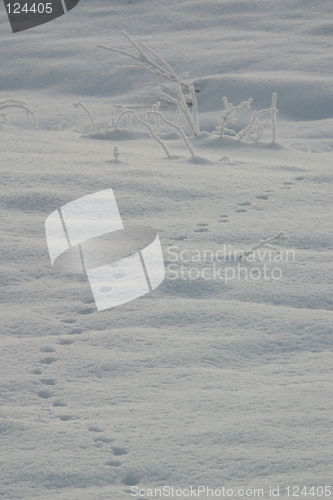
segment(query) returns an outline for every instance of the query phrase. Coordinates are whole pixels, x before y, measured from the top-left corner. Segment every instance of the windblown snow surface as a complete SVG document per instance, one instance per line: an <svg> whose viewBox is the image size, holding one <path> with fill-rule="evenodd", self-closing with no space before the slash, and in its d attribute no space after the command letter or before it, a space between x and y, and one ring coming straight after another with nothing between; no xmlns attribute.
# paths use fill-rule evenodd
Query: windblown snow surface
<svg viewBox="0 0 333 500"><path fill-rule="evenodd" d="M5 499L118 500L150 497L155 488L178 487L178 498L186 498L188 487L229 488L229 498L242 498L241 488L261 489L269 499L269 488L280 488L279 498L287 498L286 486L314 487L315 499L331 481L332 369L332 308L329 273L332 256L329 209L332 174L332 6L330 0L170 0L164 3L151 0L83 0L68 14L33 30L12 34L3 4L0 8L0 99L24 99L37 114L39 129L34 131L22 110L9 109L0 119L1 161L1 474L0 494ZM98 313L87 280L81 275L62 275L52 271L44 230L45 217L68 201L112 187L124 222L154 227L159 233L165 259L166 279L155 291L130 303ZM196 84L201 133L190 140L196 156L192 161L182 140L162 126L161 135L171 154L171 160L140 124L129 130L124 118L119 133L93 139L78 133L90 123L87 114L72 105L81 98L102 129L124 104L149 102L146 86L154 77L138 69L117 69L129 62L125 57L96 47L101 44L127 50L129 46L121 29L149 45L179 72L189 71L188 81ZM257 145L213 134L225 95L234 105L251 96L253 109L270 108L272 92L277 92L277 142L272 146L270 127ZM245 250L283 230L290 239L275 244L284 260L276 263L261 249L262 262L188 261L195 255L232 249ZM183 277L170 264L183 255ZM244 278L255 266L261 273L264 265L269 269L268 280L253 270L252 277ZM250 118L246 111L239 113L238 129ZM162 111L171 119L176 111L171 105ZM115 144L121 153L118 162L112 160ZM235 279L225 280L225 266L230 277L235 270ZM213 277L214 264L223 271ZM246 268L237 279L238 264ZM144 119L146 108L136 109Z"/></svg>

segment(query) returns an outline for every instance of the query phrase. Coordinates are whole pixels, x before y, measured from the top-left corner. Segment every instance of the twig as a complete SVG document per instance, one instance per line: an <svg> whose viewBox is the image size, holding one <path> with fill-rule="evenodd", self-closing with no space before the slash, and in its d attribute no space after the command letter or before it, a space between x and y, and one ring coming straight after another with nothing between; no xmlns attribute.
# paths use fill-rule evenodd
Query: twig
<svg viewBox="0 0 333 500"><path fill-rule="evenodd" d="M244 251L240 257L240 259L244 259L243 258L253 254L258 248L263 248L261 247L268 248L275 250L278 250L272 246L271 243L278 240L285 241L289 238L288 237L285 233L285 232L281 231L281 232L274 236L265 240L261 240L249 250L245 252Z"/></svg>
<svg viewBox="0 0 333 500"><path fill-rule="evenodd" d="M12 127L12 125L8 118L7 119L7 114L5 113L1 113L0 115L3 119L6 125L10 127Z"/></svg>
<svg viewBox="0 0 333 500"><path fill-rule="evenodd" d="M159 86L157 93L158 97L163 99L167 102L175 104L183 113L194 135L197 135L197 131L190 114L185 99L184 95L181 89L182 79L187 73L186 71L178 78L177 83L177 99L168 94L162 91Z"/></svg>
<svg viewBox="0 0 333 500"><path fill-rule="evenodd" d="M31 111L26 102L15 99L6 99L8 100L1 101L0 104L0 110L8 108L19 108L24 109L28 118L31 117L32 121L32 125L33 129L38 129L38 126L37 121L35 115L37 111Z"/></svg>
<svg viewBox="0 0 333 500"><path fill-rule="evenodd" d="M195 156L194 151L185 134L181 127L173 122L170 121L164 117L164 116L161 112L157 111L148 111L147 114L148 117L152 115L154 115L160 117L165 123L174 128L178 131L182 138L192 157L193 159Z"/></svg>
<svg viewBox="0 0 333 500"><path fill-rule="evenodd" d="M158 114L155 114L155 125L156 133L159 133L160 131L160 119ZM162 103L158 102L152 106L153 111L158 111L160 108L161 104Z"/></svg>
<svg viewBox="0 0 333 500"><path fill-rule="evenodd" d="M246 134L251 140L254 140L250 133L254 131L257 133L257 142L258 142L262 134L264 126L269 122L260 122L258 117L265 113L271 112L275 116L277 112L276 107L270 107L270 108L257 111L253 111L249 124L245 128L238 133L236 137L239 142ZM272 105L276 104L276 93L274 99L274 93L272 99ZM276 126L274 120L274 127ZM274 134L276 133L274 129ZM273 134L274 141L275 138Z"/></svg>
<svg viewBox="0 0 333 500"><path fill-rule="evenodd" d="M180 117L180 113L181 111L179 106L177 106L176 113L174 120L174 123L177 124L178 124L179 119Z"/></svg>
<svg viewBox="0 0 333 500"><path fill-rule="evenodd" d="M97 47L129 57L139 62L139 64L135 67L145 70L158 76L169 80L175 83L177 82L177 75L166 60L142 42L137 42L125 31L120 31L128 40L135 50L134 54L127 51L101 45L97 45ZM159 62L154 61L151 56L155 57ZM184 84L187 88L189 86Z"/></svg>
<svg viewBox="0 0 333 500"><path fill-rule="evenodd" d="M219 118L215 118L219 124L218 129L220 138L224 137L224 132L227 131L231 134L231 133L235 134L235 130L225 128L228 123L236 124L237 120L235 116L235 112L241 109L247 108L251 108L252 98L251 98L246 101L242 101L239 105L235 106L228 102L228 99L225 97L223 97L223 102L225 109Z"/></svg>
<svg viewBox="0 0 333 500"><path fill-rule="evenodd" d="M190 91L192 101L193 111L193 119L196 132L198 135L200 133L200 129L198 115L198 110L197 99L195 95L195 89L194 85L190 85L189 89Z"/></svg>
<svg viewBox="0 0 333 500"><path fill-rule="evenodd" d="M95 130L96 131L100 131L100 129L97 125L94 119L92 114L88 108L83 104L81 98L77 103L73 103L73 105L76 109L77 108L81 107L88 115L93 127Z"/></svg>
<svg viewBox="0 0 333 500"><path fill-rule="evenodd" d="M275 143L276 141L276 115L278 111L276 108L277 98L277 94L273 92L272 97L271 107L272 111L272 143Z"/></svg>
<svg viewBox="0 0 333 500"><path fill-rule="evenodd" d="M115 131L118 131L119 124L122 117L127 114L129 116L131 116L133 112L126 107L118 116L115 122L114 129L115 127Z"/></svg>
<svg viewBox="0 0 333 500"><path fill-rule="evenodd" d="M151 135L161 146L164 150L168 158L171 158L171 156L166 146L162 140L160 138L153 130L150 124L149 124L137 116L133 111L133 115L136 120L140 123L147 127Z"/></svg>

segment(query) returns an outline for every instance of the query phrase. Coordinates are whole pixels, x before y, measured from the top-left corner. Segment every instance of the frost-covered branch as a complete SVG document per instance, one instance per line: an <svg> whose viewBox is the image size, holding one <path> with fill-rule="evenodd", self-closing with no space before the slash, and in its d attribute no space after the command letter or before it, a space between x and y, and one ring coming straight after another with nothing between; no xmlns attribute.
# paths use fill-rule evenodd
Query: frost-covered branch
<svg viewBox="0 0 333 500"><path fill-rule="evenodd" d="M173 97L168 93L162 91L160 86L157 90L157 97L169 103L175 104L180 111L184 114L186 120L192 131L194 135L198 135L198 123L194 120L198 120L197 115L192 117L186 102L185 97L182 91L182 79L189 73L185 72L177 79L177 86L176 84L177 92L177 97ZM197 109L196 98L193 104L195 107L195 113L197 113ZM179 115L177 119L178 121Z"/></svg>
<svg viewBox="0 0 333 500"><path fill-rule="evenodd" d="M7 115L6 113L2 113L0 114L1 118L3 118L4 121L7 126L12 127L12 125L8 118L7 119Z"/></svg>
<svg viewBox="0 0 333 500"><path fill-rule="evenodd" d="M123 31L121 33L126 37L134 49L134 53L102 45L97 45L97 47L126 56L140 63L133 67L145 70L159 77L164 78L172 82L176 83L178 77L166 60L146 45L144 43L135 41L127 32ZM122 67L127 69L127 66Z"/></svg>
<svg viewBox="0 0 333 500"><path fill-rule="evenodd" d="M276 141L276 115L278 111L276 107L277 99L277 94L273 92L272 97L271 109L272 117L272 143L275 143Z"/></svg>
<svg viewBox="0 0 333 500"><path fill-rule="evenodd" d="M160 131L160 118L158 114L156 114L154 115L155 119L155 125L156 133L159 133ZM152 106L153 111L159 111L161 104L162 103L158 102Z"/></svg>
<svg viewBox="0 0 333 500"><path fill-rule="evenodd" d="M117 132L119 128L120 119L121 120L123 116L127 115L128 117L128 124L129 128L132 128L131 123L131 121L132 111L127 108L125 108L118 116L116 120L115 121L114 128Z"/></svg>
<svg viewBox="0 0 333 500"><path fill-rule="evenodd" d="M199 134L200 132L199 120L198 115L198 108L197 99L195 93L195 89L194 85L190 85L190 87L189 88L192 102L193 116L193 120L194 126L196 130L196 133Z"/></svg>
<svg viewBox="0 0 333 500"><path fill-rule="evenodd" d="M223 102L225 109L222 113L220 117L216 119L219 125L217 127L219 134L220 139L224 136L224 132L227 131L231 134L235 134L234 130L226 128L229 123L235 124L237 121L235 114L236 111L246 108L251 108L252 98L251 98L246 101L242 101L238 106L233 106L232 103L229 103L227 98L223 96Z"/></svg>
<svg viewBox="0 0 333 500"><path fill-rule="evenodd" d="M81 107L87 114L92 124L93 130L94 131L100 131L100 129L97 125L94 119L92 114L88 108L83 104L81 98L77 103L73 103L73 105L76 109L77 108Z"/></svg>
<svg viewBox="0 0 333 500"><path fill-rule="evenodd" d="M287 241L289 237L285 234L286 233L282 231L280 232L274 236L265 240L261 240L249 250L245 252L244 251L240 257L240 259L242 259L251 255L258 249L261 248L268 248L276 251L277 249L270 244L274 242L275 241Z"/></svg>
<svg viewBox="0 0 333 500"><path fill-rule="evenodd" d="M37 111L31 111L31 110L26 102L20 100L14 99L6 99L8 100L0 101L0 111L4 109L11 108L19 108L25 110L27 118L29 118L30 117L32 121L32 125L33 129L38 129L38 126L37 121L35 116L36 112ZM6 122L10 123L8 119L7 118L5 113L4 112L1 116L5 119Z"/></svg>
<svg viewBox="0 0 333 500"><path fill-rule="evenodd" d="M195 156L194 151L185 134L181 127L173 122L172 122L164 117L164 116L161 112L157 111L148 111L147 113L147 117L149 117L152 115L157 116L160 118L167 124L178 131L182 138L192 157L193 159Z"/></svg>
<svg viewBox="0 0 333 500"><path fill-rule="evenodd" d="M175 124L179 124L178 123L180 116L181 111L179 107L177 107L175 116L174 121Z"/></svg>
<svg viewBox="0 0 333 500"><path fill-rule="evenodd" d="M273 142L275 142L276 134L276 114L278 111L276 107L277 95L275 92L272 96L272 103L270 108L257 111L253 111L249 124L237 134L236 139L239 141L245 136L254 141L259 142L265 127L270 123L267 121L263 122L259 120L259 116L266 113L271 113L272 120L273 136Z"/></svg>
<svg viewBox="0 0 333 500"><path fill-rule="evenodd" d="M142 69L158 77L150 86L153 88L161 83L161 80L165 79L177 85L175 89L167 89L167 92L163 92L159 86L156 93L154 90L149 97L154 97L158 100L174 104L182 111L194 135L199 134L199 124L197 108L197 102L195 94L196 90L194 86L189 84L184 83L183 78L189 74L186 71L179 76L165 59L145 44L135 40L123 30L122 33L129 42L134 50L132 52L102 45L96 45L100 48L126 56L137 62L135 65L126 65L121 67L121 69L130 68ZM187 88L190 92L193 109L193 113L192 117L189 109L182 88Z"/></svg>
<svg viewBox="0 0 333 500"><path fill-rule="evenodd" d="M168 158L171 158L171 156L166 146L159 136L156 134L150 124L146 122L137 116L133 111L133 115L136 120L140 123L147 127L151 135L161 146L165 152Z"/></svg>

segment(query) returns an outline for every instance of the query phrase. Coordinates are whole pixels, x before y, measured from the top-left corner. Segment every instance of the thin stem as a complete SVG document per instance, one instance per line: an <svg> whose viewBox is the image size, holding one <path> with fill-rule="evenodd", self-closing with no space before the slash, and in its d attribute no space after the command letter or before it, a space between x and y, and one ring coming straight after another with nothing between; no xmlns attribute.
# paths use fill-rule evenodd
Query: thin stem
<svg viewBox="0 0 333 500"><path fill-rule="evenodd" d="M149 111L148 113L147 111L147 116L156 115L160 117L165 123L174 128L178 131L182 138L192 157L193 159L195 156L194 151L185 134L181 127L173 122L172 122L165 118L163 114L161 112L157 111Z"/></svg>
<svg viewBox="0 0 333 500"><path fill-rule="evenodd" d="M252 127L256 119L257 118L262 114L272 111L271 107L270 109L266 109L255 112L253 112L249 123L245 128L238 133L237 138L239 142L244 136L244 135L248 133Z"/></svg>
<svg viewBox="0 0 333 500"><path fill-rule="evenodd" d="M37 121L35 116L36 112L37 111L31 111L26 102L15 99L8 99L1 102L0 103L0 110L7 108L20 108L25 110L27 117L31 117L32 121L32 125L33 129L38 129L38 126Z"/></svg>
<svg viewBox="0 0 333 500"><path fill-rule="evenodd" d="M265 240L261 240L249 250L245 252L241 255L241 258L251 255L255 252L256 249L264 247L269 248L276 250L275 248L271 246L271 242L278 240L287 241L288 237L283 230L281 232L274 236Z"/></svg>
<svg viewBox="0 0 333 500"><path fill-rule="evenodd" d="M81 100L77 101L79 102L73 104L75 108L81 107L87 114L95 130L98 131L100 130L95 121L92 114L88 108L83 104Z"/></svg>
<svg viewBox="0 0 333 500"><path fill-rule="evenodd" d="M198 110L197 99L195 95L195 87L192 85L191 84L189 88L191 95L193 110L193 118L194 124L198 135L200 133L200 129L198 115Z"/></svg>
<svg viewBox="0 0 333 500"><path fill-rule="evenodd" d="M164 150L168 158L171 158L171 156L165 144L164 143L157 134L153 131L152 127L148 123L141 119L134 113L133 115L136 120L140 123L147 127L151 135L161 146Z"/></svg>
<svg viewBox="0 0 333 500"><path fill-rule="evenodd" d="M121 112L118 116L116 120L115 125L114 127L117 132L118 130L119 124L122 117L127 114L131 114L131 112L130 110L126 108L126 109Z"/></svg>
<svg viewBox="0 0 333 500"><path fill-rule="evenodd" d="M276 107L277 99L277 95L278 94L274 93L272 95L272 101L271 105L272 113L272 143L275 143L276 141L276 115L277 111Z"/></svg>

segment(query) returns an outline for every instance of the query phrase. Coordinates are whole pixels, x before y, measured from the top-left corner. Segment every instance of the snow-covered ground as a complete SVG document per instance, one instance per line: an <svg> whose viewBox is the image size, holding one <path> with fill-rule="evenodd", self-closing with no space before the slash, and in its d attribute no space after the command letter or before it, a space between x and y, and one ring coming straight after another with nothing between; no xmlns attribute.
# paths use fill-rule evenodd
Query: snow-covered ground
<svg viewBox="0 0 333 500"><path fill-rule="evenodd" d="M158 4L152 0L82 0L75 9L55 21L25 32L12 34L3 6L0 10L0 101L12 98L26 100L38 119L39 129L33 131L22 110L5 110L12 127L0 117L1 163L1 421L1 494L4 499L124 500L140 489L144 499L151 498L149 488L204 486L233 489L233 498L241 498L240 488L264 489L264 498L269 498L269 487L280 487L279 498L287 498L286 486L315 487L315 494L302 498L318 498L316 487L331 485L332 367L332 305L329 272L332 259L330 210L332 175L331 34L330 1L212 0L175 0ZM43 224L50 213L73 199L112 187L124 222L157 228L162 244L167 272L165 281L152 293L119 307L98 313L87 281L82 275L60 275L51 269ZM124 30L162 55L178 73L189 70L189 80L201 91L197 93L201 134L190 139L195 155L194 160L178 136L162 126L161 135L172 156L170 160L141 124L129 130L124 119L121 132L99 141L79 134L90 123L87 114L72 105L81 98L102 129L119 110L118 105L144 103L149 75L140 70L116 68L127 63L126 58L95 47L100 44L127 50L129 44L118 31ZM277 139L272 145L270 127L257 145L219 137L213 133L223 109L223 95L235 105L251 97L253 109L270 108L272 92L278 92ZM283 230L290 239L274 244L281 252L259 253L256 262L237 260L217 261L222 251L248 250L259 241L273 236ZM249 111L243 110L235 127L237 131L249 121ZM162 111L171 119L176 111L170 105ZM119 162L112 160L115 144L120 152ZM144 119L146 108L136 110Z"/></svg>

